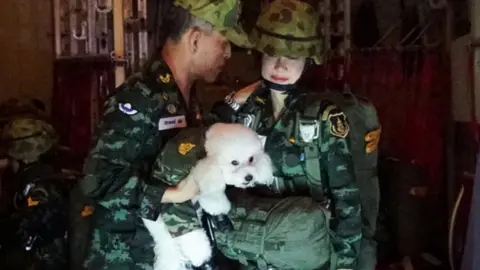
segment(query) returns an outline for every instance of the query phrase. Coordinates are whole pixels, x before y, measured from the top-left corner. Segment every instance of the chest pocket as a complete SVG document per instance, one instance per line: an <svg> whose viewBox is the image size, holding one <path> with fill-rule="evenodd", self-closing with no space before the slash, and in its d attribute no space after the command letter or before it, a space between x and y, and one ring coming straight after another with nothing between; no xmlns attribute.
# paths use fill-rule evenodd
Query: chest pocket
<svg viewBox="0 0 480 270"><path fill-rule="evenodd" d="M295 121L292 114L286 114L274 126L268 136L265 147L266 152L269 154L275 167L275 174L277 177L292 178L305 175L304 164L304 158L303 149L295 144L295 138L293 138Z"/></svg>

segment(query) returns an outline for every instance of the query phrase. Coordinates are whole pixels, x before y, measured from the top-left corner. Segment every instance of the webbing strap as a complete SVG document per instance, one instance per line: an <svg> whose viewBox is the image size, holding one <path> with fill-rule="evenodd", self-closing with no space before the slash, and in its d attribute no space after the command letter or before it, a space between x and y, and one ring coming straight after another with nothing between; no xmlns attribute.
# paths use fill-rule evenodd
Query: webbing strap
<svg viewBox="0 0 480 270"><path fill-rule="evenodd" d="M297 113L296 122L296 128L295 135L297 144L298 144L304 148L305 167L306 175L308 180L308 184L312 198L317 201L324 201L325 199L322 184L322 180L320 160L321 158L320 149L320 143L322 139L322 128L321 121L319 121L320 105L317 101L305 107L302 118L299 113ZM300 135L300 125L310 122L310 124L316 125L316 133L314 139L305 143ZM307 100L304 97L303 101Z"/></svg>
<svg viewBox="0 0 480 270"><path fill-rule="evenodd" d="M308 180L308 184L312 198L317 201L321 201L325 200L323 192L321 172L320 165L320 152L317 146L313 143L304 147L305 163L305 167L306 175Z"/></svg>

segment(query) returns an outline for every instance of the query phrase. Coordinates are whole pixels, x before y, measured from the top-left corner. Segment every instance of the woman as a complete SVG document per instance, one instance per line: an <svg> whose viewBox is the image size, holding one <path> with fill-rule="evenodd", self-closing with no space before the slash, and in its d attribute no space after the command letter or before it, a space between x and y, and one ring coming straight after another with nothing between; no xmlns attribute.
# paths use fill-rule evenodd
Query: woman
<svg viewBox="0 0 480 270"><path fill-rule="evenodd" d="M223 104L217 104L213 110L214 114L224 121L234 120L252 128L260 134L264 140L266 149L275 165L275 188L266 193L262 192L261 198L302 196L309 197L333 216L327 223L334 235L331 239L333 251L330 263L322 264L307 264L324 269L354 269L359 249L362 226L360 212L359 192L354 183L355 179L351 154L349 146L349 134L350 128L344 112L327 100L319 100L318 95L302 92L297 86L297 82L300 78L306 66L313 62L319 65L322 44L316 32L318 21L314 8L305 2L277 0L266 5L262 10L252 34L252 39L256 44L255 48L263 54L262 65L262 83L252 91L251 87L228 96ZM248 241L249 237L261 231L245 221L245 214L240 214L239 207L243 210L261 212L261 209L244 207L244 201L256 197L255 205L261 205L258 193L233 197L233 204L237 206L230 216L236 228L234 232L217 237L221 251L230 258L255 264L261 263L282 269L272 256L263 253L260 262L252 247L256 244ZM308 250L297 245L299 261L313 260ZM297 228L301 228L303 220L283 221L298 224ZM305 269L308 267L291 265L296 269ZM281 226L295 228L293 224Z"/></svg>

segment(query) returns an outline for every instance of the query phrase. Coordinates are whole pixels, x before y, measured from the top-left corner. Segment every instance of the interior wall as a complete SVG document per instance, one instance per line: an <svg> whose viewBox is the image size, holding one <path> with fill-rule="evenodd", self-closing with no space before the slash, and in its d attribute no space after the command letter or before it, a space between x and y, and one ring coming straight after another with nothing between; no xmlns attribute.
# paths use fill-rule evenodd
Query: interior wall
<svg viewBox="0 0 480 270"><path fill-rule="evenodd" d="M0 80L2 83L0 87L0 102L4 101L10 98L37 98L45 102L49 109L51 96L53 79L53 61L54 55L52 37L51 1L47 0L0 0Z"/></svg>

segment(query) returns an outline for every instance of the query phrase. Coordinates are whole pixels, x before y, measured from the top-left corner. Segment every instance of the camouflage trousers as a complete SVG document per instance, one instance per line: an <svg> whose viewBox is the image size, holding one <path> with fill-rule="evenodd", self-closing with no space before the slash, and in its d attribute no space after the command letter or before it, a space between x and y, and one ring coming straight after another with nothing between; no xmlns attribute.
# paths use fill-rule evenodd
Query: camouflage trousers
<svg viewBox="0 0 480 270"><path fill-rule="evenodd" d="M138 214L130 213L136 216L127 222L120 224L106 214L104 210L97 213L96 207L93 219L95 219L91 236L90 241L87 246L86 258L83 265L86 269L93 270L153 270L155 256L153 248L155 242ZM176 237L197 229L202 228L192 204L189 202L179 204L165 204L161 211L162 220L165 222L173 237Z"/></svg>
<svg viewBox="0 0 480 270"><path fill-rule="evenodd" d="M231 199L234 206L229 216L235 227L234 231L226 233L216 233L217 243L218 248L225 256L253 269L328 269L335 264L332 260L335 256L331 242L331 236L328 224L329 213L310 198L306 197L273 198L259 197L244 193Z"/></svg>
<svg viewBox="0 0 480 270"><path fill-rule="evenodd" d="M363 227L362 232L362 238L357 263L356 270L375 270L377 262L377 243L373 236L375 236L380 200L380 194L378 178L377 176L371 177L371 173L367 171L368 172L357 172L357 183L359 187L362 212Z"/></svg>
<svg viewBox="0 0 480 270"><path fill-rule="evenodd" d="M102 228L94 228L90 244L87 248L87 255L83 265L85 269L94 270L153 270L154 257L153 246L153 239L145 228L140 227L133 232L114 232L106 230Z"/></svg>
<svg viewBox="0 0 480 270"><path fill-rule="evenodd" d="M374 270L376 269L377 259L377 244L375 240L364 237L361 241L361 244L357 262L356 270Z"/></svg>

